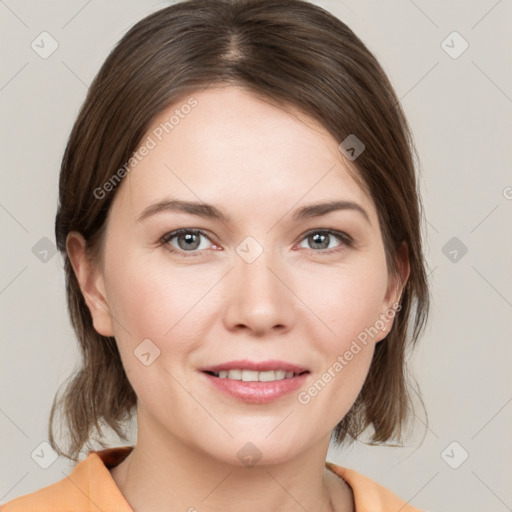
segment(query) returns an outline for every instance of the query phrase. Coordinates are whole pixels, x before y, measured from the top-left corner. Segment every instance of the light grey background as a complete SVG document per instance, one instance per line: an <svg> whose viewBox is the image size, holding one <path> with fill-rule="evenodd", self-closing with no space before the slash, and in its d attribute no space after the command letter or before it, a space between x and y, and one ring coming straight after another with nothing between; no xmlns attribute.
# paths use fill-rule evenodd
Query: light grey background
<svg viewBox="0 0 512 512"><path fill-rule="evenodd" d="M496 510L512 510L512 452L511 317L512 309L511 236L512 188L511 157L512 91L510 58L512 6L511 0L437 1L315 1L344 20L376 55L390 77L412 126L421 159L421 184L426 213L425 239L433 299L430 324L411 360L411 370L419 382L428 414L428 429L421 408L417 408L416 431L405 448L368 447L361 443L343 451L330 450L328 459L369 476L421 509L438 512ZM54 0L0 0L1 34L0 102L2 107L0 212L2 263L0 267L1 359L0 431L1 437L0 503L62 479L72 468L66 459L58 459L46 470L35 463L30 454L47 438L47 418L54 393L73 369L78 354L66 311L61 258L49 252L44 263L44 236L53 242L59 165L66 140L90 82L112 47L134 22L169 3L146 0ZM40 35L45 30L59 43L56 51L44 60L31 47L32 40L42 46ZM468 248L466 254L446 243L455 236ZM457 31L470 46L459 57L451 58L465 43L451 32Z"/></svg>

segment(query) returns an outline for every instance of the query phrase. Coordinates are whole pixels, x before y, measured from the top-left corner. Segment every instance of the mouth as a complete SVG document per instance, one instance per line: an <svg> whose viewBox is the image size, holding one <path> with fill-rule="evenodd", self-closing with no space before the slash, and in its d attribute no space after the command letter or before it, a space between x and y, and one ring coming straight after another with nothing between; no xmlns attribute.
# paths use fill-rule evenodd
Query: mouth
<svg viewBox="0 0 512 512"><path fill-rule="evenodd" d="M268 404L290 395L306 384L310 370L296 365L277 360L262 362L257 362L245 360L240 360L200 369L205 377L207 382L212 388L233 399L250 404Z"/></svg>
<svg viewBox="0 0 512 512"><path fill-rule="evenodd" d="M298 365L279 360L270 360L261 362L246 360L236 360L200 369L207 374L220 379L227 379L248 382L271 382L289 379L308 373L310 373L308 369Z"/></svg>
<svg viewBox="0 0 512 512"><path fill-rule="evenodd" d="M241 369L221 370L219 372L209 371L204 371L204 373L222 379L227 379L248 382L271 382L289 379L305 374L309 373L308 369L300 372L288 371L283 369L264 371L257 371L239 368Z"/></svg>

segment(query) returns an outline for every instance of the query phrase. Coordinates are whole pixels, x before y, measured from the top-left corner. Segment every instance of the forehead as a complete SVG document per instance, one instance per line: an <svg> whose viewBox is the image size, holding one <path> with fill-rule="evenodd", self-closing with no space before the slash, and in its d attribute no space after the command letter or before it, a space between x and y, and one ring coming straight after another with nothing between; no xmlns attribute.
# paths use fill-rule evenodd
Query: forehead
<svg viewBox="0 0 512 512"><path fill-rule="evenodd" d="M338 148L338 143L325 129L309 118L295 111L286 111L264 101L237 87L229 86L196 93L177 102L160 113L149 128L139 147L147 146L147 151L138 150L139 157L124 180L114 202L136 214L153 202L169 197L205 202L218 205L231 214L254 212L275 217L276 211L281 211L303 202L343 199L363 204L372 218L376 216L372 200L351 176L344 158Z"/></svg>

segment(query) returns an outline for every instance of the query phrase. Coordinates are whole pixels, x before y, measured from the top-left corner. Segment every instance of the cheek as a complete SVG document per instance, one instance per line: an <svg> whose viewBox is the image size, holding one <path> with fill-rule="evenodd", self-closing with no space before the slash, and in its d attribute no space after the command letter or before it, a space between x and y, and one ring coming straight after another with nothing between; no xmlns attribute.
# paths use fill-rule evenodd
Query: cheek
<svg viewBox="0 0 512 512"><path fill-rule="evenodd" d="M121 259L114 253L106 270L107 280L107 293L112 311L119 324L115 327L117 340L132 349L144 339L151 339L162 350L172 339L173 351L190 350L201 336L201 316L206 317L205 308L208 303L208 292L220 278L213 272L204 272L170 263L163 254L158 254L154 257L148 257L141 254Z"/></svg>
<svg viewBox="0 0 512 512"><path fill-rule="evenodd" d="M375 344L372 337L376 335L375 325L381 312L387 288L387 272L385 262L381 259L376 258L359 267L334 269L320 268L297 289L299 297L307 297L307 307L316 314L305 315L312 320L305 323L311 345L322 357L323 365L316 380L298 398L299 404L329 411L330 416L329 427L333 427L348 411L356 398L365 380L373 357Z"/></svg>
<svg viewBox="0 0 512 512"><path fill-rule="evenodd" d="M308 309L315 313L317 319L315 323L317 336L322 332L321 338L326 340L330 347L342 348L345 344L375 324L383 308L387 287L387 272L385 264L381 259L374 258L371 262L368 258L356 266L343 268L336 268L320 267L306 278L299 280L297 288L299 297L303 298Z"/></svg>
<svg viewBox="0 0 512 512"><path fill-rule="evenodd" d="M163 263L166 258L154 259L142 256L120 260L112 253L111 265L104 270L108 278L106 282L109 305L115 318L115 336L126 374L140 401L151 405L154 411L158 408L158 397L167 396L178 402L180 395L180 386L176 385L169 372L182 382L188 355L199 348L204 339L202 328L208 289L217 281L213 277Z"/></svg>
<svg viewBox="0 0 512 512"><path fill-rule="evenodd" d="M212 264L181 266L168 260L162 253L149 257L134 251L132 257L127 250L123 257L113 252L106 267L108 300L113 314L117 321L116 334L118 341L129 339L129 346L135 346L147 337L163 348L173 337L173 350L194 348L219 312L216 303L220 292L229 302L229 278L222 282L226 268ZM289 326L291 330L304 329L308 339L317 344L327 343L322 351L328 354L333 350L339 350L366 329L374 325L381 311L387 285L387 276L384 258L374 258L359 258L355 265L337 266L325 264L298 266L286 270L285 281L291 283L288 308L297 308L305 314L289 317L294 325ZM279 295L279 300L286 300L286 295Z"/></svg>

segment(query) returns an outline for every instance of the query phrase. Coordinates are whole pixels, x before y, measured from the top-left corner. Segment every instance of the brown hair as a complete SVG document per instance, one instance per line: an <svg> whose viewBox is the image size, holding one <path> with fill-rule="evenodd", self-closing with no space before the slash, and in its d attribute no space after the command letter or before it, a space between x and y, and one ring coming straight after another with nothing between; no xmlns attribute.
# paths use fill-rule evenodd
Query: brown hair
<svg viewBox="0 0 512 512"><path fill-rule="evenodd" d="M105 220L117 188L98 199L95 192L128 162L156 115L173 103L212 84L235 84L282 108L294 108L319 122L339 143L354 133L366 148L352 164L358 180L375 200L390 273L397 272L396 257L402 241L407 244L411 271L401 298L401 308L386 339L377 344L369 372L356 402L332 432L335 444L355 439L369 426L373 426L372 444L400 438L411 401L407 387L406 348L414 346L427 318L429 299L420 233L421 208L414 160L415 150L408 124L390 82L374 56L344 23L318 6L299 0L186 0L155 12L134 25L111 52L94 80L69 137L60 172L59 203L55 225L57 246L64 258L69 314L80 345L82 360L77 372L71 376L62 397L57 392L50 415L49 437L52 447L59 453L76 461L83 446L90 442L93 431L102 436L100 423L111 428L126 441L125 422L131 418L137 399L123 369L115 339L97 334L66 251L66 237L71 230L84 235L91 258L98 257L104 234ZM61 451L53 437L57 411L61 411L69 437L68 453Z"/></svg>

